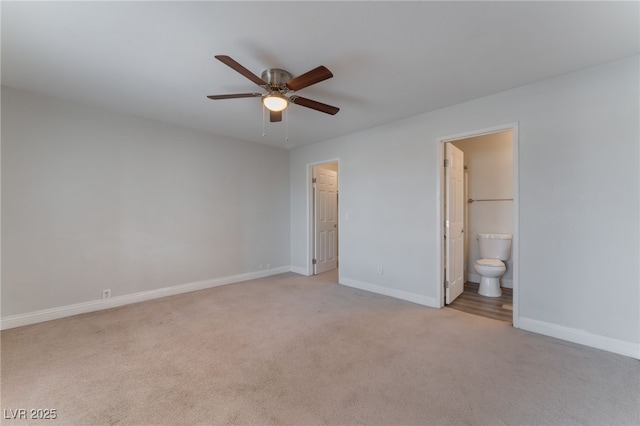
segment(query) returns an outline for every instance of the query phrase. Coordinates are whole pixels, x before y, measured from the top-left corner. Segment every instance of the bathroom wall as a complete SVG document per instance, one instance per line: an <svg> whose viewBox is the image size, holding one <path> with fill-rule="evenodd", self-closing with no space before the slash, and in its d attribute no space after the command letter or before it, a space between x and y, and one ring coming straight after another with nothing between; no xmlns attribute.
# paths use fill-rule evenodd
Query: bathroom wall
<svg viewBox="0 0 640 426"><path fill-rule="evenodd" d="M511 131L507 131L460 140L452 143L463 151L467 175L467 197L475 200L492 199L513 199L513 136ZM476 201L465 206L468 219L468 227L466 231L466 262L467 280L473 282L480 282L480 277L473 268L475 261L480 258L477 237L477 233L490 233L513 234L513 201ZM511 258L505 262L507 270L502 279L502 285L509 288L513 288L513 262Z"/></svg>

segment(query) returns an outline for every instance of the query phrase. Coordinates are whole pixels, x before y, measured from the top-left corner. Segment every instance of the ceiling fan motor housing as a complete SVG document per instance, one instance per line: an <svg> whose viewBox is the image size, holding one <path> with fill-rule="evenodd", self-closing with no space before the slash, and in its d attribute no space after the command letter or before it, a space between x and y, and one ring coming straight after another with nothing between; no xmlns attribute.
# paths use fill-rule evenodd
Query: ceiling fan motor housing
<svg viewBox="0 0 640 426"><path fill-rule="evenodd" d="M263 71L261 75L262 80L266 82L272 90L286 89L285 84L292 79L292 75L288 72L281 69L274 68L272 69L268 69Z"/></svg>

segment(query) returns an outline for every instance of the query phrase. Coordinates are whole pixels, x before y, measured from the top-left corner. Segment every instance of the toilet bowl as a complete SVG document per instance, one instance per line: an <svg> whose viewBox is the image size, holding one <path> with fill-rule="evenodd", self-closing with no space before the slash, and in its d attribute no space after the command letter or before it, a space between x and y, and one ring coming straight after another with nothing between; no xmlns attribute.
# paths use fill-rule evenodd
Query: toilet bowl
<svg viewBox="0 0 640 426"><path fill-rule="evenodd" d="M502 277L506 271L506 266L502 261L495 259L479 259L474 263L474 268L481 277L478 294L490 297L498 297L502 294L500 286L500 277Z"/></svg>
<svg viewBox="0 0 640 426"><path fill-rule="evenodd" d="M503 261L509 259L510 255L511 242L512 236L508 234L488 234L478 233L478 239L481 258L474 263L474 270L481 276L478 294L489 297L497 297L501 296L500 279L506 272L506 266Z"/></svg>

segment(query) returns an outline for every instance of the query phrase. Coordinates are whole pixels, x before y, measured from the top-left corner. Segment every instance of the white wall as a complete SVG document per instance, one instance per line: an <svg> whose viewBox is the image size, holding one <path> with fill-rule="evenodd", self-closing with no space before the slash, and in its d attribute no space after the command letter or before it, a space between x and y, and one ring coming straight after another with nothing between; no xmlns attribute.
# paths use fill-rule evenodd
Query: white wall
<svg viewBox="0 0 640 426"><path fill-rule="evenodd" d="M341 268L339 282L436 306L440 283L436 216L439 204L437 183L441 148L437 138L519 121L519 263L520 327L640 358L639 198L639 65L637 56L541 82L317 144L294 149L291 154L291 267L304 268L307 248L306 179L307 164L331 158L340 159ZM384 275L376 275L376 264L384 265Z"/></svg>
<svg viewBox="0 0 640 426"><path fill-rule="evenodd" d="M451 143L463 151L468 180L467 197L475 200L492 199L513 199L513 132L506 131L459 140ZM467 240L466 261L467 280L473 282L480 283L480 278L473 266L476 260L480 259L477 233L490 233L513 234L513 201L478 201L470 204L465 203L465 207L468 218L468 228L465 236ZM501 280L503 287L512 288L513 270L513 256L505 262L507 269Z"/></svg>
<svg viewBox="0 0 640 426"><path fill-rule="evenodd" d="M101 289L110 288L114 297L253 272L270 262L272 269L289 266L289 153L285 150L220 137L7 88L2 88L2 318L101 299Z"/></svg>
<svg viewBox="0 0 640 426"><path fill-rule="evenodd" d="M2 317L99 299L101 288L111 288L114 296L255 271L258 264L287 265L304 271L308 266L308 164L338 159L340 163L340 282L438 307L440 259L437 255L438 174L440 169L440 137L519 121L519 281L521 327L640 358L640 249L639 62L635 57L534 84L288 152L237 141L4 88L2 94ZM384 266L384 275L376 274L376 265Z"/></svg>

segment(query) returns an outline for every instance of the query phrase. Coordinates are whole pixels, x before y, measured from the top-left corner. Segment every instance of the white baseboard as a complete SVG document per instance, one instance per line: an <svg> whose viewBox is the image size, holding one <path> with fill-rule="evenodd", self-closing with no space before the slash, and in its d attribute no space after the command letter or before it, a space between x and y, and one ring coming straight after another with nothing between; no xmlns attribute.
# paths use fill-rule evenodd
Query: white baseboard
<svg viewBox="0 0 640 426"><path fill-rule="evenodd" d="M470 274L467 274L467 282L478 283L480 283L480 279L481 279L480 275L472 273L468 273Z"/></svg>
<svg viewBox="0 0 640 426"><path fill-rule="evenodd" d="M467 281L470 282L476 283L480 283L481 277L480 275L472 273L468 273L470 274L467 274ZM501 287L505 288L509 288L512 289L513 287L513 283L512 279L501 278L500 283L501 281Z"/></svg>
<svg viewBox="0 0 640 426"><path fill-rule="evenodd" d="M77 315L155 299L239 282L271 276L291 271L289 265L271 269L202 281L158 289L114 297L108 299L91 301L22 314L14 315L5 317L0 320L0 330L8 329Z"/></svg>
<svg viewBox="0 0 640 426"><path fill-rule="evenodd" d="M436 300L422 295L386 287L375 284L363 282L341 276L339 278L339 284L355 288L403 300L430 307L438 308L440 307Z"/></svg>
<svg viewBox="0 0 640 426"><path fill-rule="evenodd" d="M299 267L295 266L291 266L290 269L290 271L298 274L306 276L310 276L306 268Z"/></svg>
<svg viewBox="0 0 640 426"><path fill-rule="evenodd" d="M582 330L571 328L527 318L519 317L519 328L525 330L568 341L599 349L634 358L640 360L640 344L590 333Z"/></svg>

